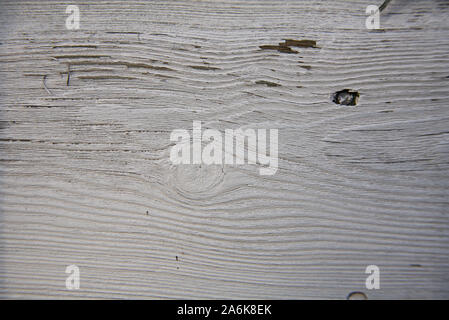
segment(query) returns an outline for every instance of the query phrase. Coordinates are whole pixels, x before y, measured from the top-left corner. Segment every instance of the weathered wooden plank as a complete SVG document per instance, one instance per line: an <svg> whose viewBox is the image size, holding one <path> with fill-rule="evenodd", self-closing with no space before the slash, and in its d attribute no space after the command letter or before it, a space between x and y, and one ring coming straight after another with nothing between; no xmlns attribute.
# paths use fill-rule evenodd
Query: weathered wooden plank
<svg viewBox="0 0 449 320"><path fill-rule="evenodd" d="M365 7L373 1L235 1L77 1L81 12L80 30L66 30L66 1L1 1L0 11L0 297L23 298L345 298L351 291L363 291L370 298L448 298L449 235L448 198L449 40L448 1L391 1L381 14L381 31L365 30ZM279 169L274 176L260 176L256 166L173 166L169 160L171 130L192 128L192 121L202 121L203 128L279 128ZM315 39L316 47L291 47L296 53L260 49L265 45L277 45L285 39ZM346 87L361 93L357 107L333 104L331 94ZM381 269L381 290L365 290L365 268L372 263ZM81 290L65 289L66 265L79 265L81 273Z"/></svg>

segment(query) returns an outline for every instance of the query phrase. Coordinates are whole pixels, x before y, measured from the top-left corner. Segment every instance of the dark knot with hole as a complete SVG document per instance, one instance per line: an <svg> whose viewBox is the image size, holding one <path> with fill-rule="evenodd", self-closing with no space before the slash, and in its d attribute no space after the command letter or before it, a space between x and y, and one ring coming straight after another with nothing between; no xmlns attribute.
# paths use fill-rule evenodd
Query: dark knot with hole
<svg viewBox="0 0 449 320"><path fill-rule="evenodd" d="M332 99L333 102L337 104L344 105L353 106L357 105L358 99L360 95L357 91L349 89L344 89L342 90L337 92L333 94Z"/></svg>

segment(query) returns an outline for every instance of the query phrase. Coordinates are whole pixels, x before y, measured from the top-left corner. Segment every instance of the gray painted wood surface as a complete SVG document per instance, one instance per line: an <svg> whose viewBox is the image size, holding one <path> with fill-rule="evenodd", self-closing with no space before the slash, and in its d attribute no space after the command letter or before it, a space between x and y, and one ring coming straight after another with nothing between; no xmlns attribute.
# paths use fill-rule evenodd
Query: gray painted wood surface
<svg viewBox="0 0 449 320"><path fill-rule="evenodd" d="M449 212L448 208L449 100L449 1L392 1L381 15L381 31L370 31L365 28L365 7L380 1L223 1L0 1L0 261L0 298L345 298L351 291L362 291L370 298L449 298ZM173 166L169 160L171 130L191 129L193 120L202 121L204 128L279 128L279 170L274 176L260 176L256 166ZM260 45L276 44L285 39L315 39L319 48L295 48L297 55L259 49ZM336 105L331 100L331 93L346 88L360 91L360 100L356 107ZM65 266L76 264L81 272L81 290L70 291L65 288ZM81 28L75 32L65 29L66 5L77 4L81 12ZM371 264L380 266L381 290L365 289L365 267ZM267 86L257 81L270 81L280 86Z"/></svg>

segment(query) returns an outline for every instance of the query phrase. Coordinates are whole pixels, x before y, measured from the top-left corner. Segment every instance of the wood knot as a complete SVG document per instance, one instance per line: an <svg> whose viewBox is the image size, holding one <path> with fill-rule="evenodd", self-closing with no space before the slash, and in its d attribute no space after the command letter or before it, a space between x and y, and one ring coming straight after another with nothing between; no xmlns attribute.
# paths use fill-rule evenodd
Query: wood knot
<svg viewBox="0 0 449 320"><path fill-rule="evenodd" d="M337 104L344 105L353 106L357 105L358 99L360 95L357 91L349 89L344 89L342 90L337 92L333 94L332 99L333 102Z"/></svg>

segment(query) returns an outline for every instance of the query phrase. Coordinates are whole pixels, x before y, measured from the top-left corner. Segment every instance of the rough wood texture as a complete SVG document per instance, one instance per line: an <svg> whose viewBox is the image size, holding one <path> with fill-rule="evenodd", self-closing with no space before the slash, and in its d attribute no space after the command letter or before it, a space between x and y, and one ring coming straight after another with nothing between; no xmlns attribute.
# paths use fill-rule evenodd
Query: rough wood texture
<svg viewBox="0 0 449 320"><path fill-rule="evenodd" d="M0 281L0 298L345 298L352 291L364 291L369 298L449 298L449 212L448 208L449 148L449 38L448 1L392 1L382 13L380 32L365 30L365 7L380 1L235 1L75 1L81 11L81 29L75 32L65 29L66 7L70 3L54 1L0 1ZM201 120L204 128L279 128L279 169L275 176L260 176L255 166L172 166L169 160L170 132L176 128L191 129L193 120ZM298 54L259 49L264 45L276 45L285 39L316 39L318 48L293 48ZM333 92L346 88L360 91L360 101L356 107L335 105L330 99ZM381 269L381 290L365 290L365 268L374 263ZM81 290L65 290L66 265L77 264L81 272Z"/></svg>

